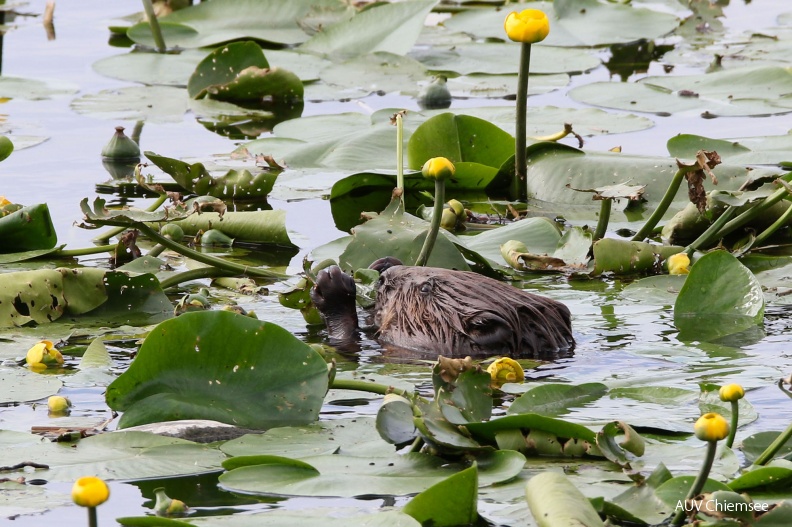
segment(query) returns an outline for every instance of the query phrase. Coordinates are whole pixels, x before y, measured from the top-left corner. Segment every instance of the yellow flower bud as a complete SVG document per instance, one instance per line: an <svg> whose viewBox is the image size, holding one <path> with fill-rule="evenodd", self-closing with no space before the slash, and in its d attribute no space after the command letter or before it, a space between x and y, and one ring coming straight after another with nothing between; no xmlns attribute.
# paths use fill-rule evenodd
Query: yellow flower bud
<svg viewBox="0 0 792 527"><path fill-rule="evenodd" d="M694 426L694 432L697 438L703 441L714 442L724 439L729 435L730 428L729 424L725 418L719 414L715 413L706 413L697 420Z"/></svg>
<svg viewBox="0 0 792 527"><path fill-rule="evenodd" d="M674 275L681 275L689 273L690 260L686 253L682 252L670 256L667 261L669 274Z"/></svg>
<svg viewBox="0 0 792 527"><path fill-rule="evenodd" d="M504 357L496 360L488 366L487 371L491 376L493 386L498 388L507 383L519 383L524 381L524 371L521 365L516 361L508 357Z"/></svg>
<svg viewBox="0 0 792 527"><path fill-rule="evenodd" d="M455 166L451 161L443 157L435 157L437 158L432 158L426 161L422 168L422 173L424 177L436 180L442 180L451 177L455 174Z"/></svg>
<svg viewBox="0 0 792 527"><path fill-rule="evenodd" d="M67 414L71 406L71 401L67 398L62 396L55 395L48 397L48 409L51 414Z"/></svg>
<svg viewBox="0 0 792 527"><path fill-rule="evenodd" d="M719 395L721 400L725 402L732 402L737 401L743 398L745 394L745 392L742 386L735 383L722 386L719 391Z"/></svg>
<svg viewBox="0 0 792 527"><path fill-rule="evenodd" d="M29 349L26 356L26 361L28 365L35 369L42 369L48 366L62 365L64 361L62 354L56 349L51 341L46 340L42 340Z"/></svg>
<svg viewBox="0 0 792 527"><path fill-rule="evenodd" d="M549 21L545 13L540 10L534 9L527 9L520 12L511 12L506 18L504 24L504 28L509 39L516 42L527 43L536 43L545 39L550 31Z"/></svg>
<svg viewBox="0 0 792 527"><path fill-rule="evenodd" d="M0 206L4 206L12 203L4 196L0 196Z"/></svg>
<svg viewBox="0 0 792 527"><path fill-rule="evenodd" d="M84 507L95 507L105 502L109 497L110 492L108 487L104 481L97 477L89 476L80 478L76 481L72 489L72 498L75 504Z"/></svg>
<svg viewBox="0 0 792 527"><path fill-rule="evenodd" d="M161 487L154 489L156 501L154 508L155 514L165 517L182 516L186 514L188 510L188 506L181 500L171 498L166 494L165 489Z"/></svg>
<svg viewBox="0 0 792 527"><path fill-rule="evenodd" d="M465 209L463 204L459 201L455 199L452 199L447 202L451 210L452 210L459 220L464 221L467 217Z"/></svg>
<svg viewBox="0 0 792 527"><path fill-rule="evenodd" d="M455 229L457 221L457 217L451 209L443 209L440 223L441 227L449 231L453 232Z"/></svg>

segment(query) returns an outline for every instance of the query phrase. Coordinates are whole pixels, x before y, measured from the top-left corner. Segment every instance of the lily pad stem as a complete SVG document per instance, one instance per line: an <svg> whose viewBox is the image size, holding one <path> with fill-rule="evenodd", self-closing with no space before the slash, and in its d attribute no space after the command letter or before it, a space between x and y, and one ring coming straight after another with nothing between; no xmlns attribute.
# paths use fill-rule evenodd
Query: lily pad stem
<svg viewBox="0 0 792 527"><path fill-rule="evenodd" d="M700 471L686 497L685 502L700 494L706 482L715 458L717 447L717 441L708 441L705 459ZM684 506L678 510L671 523L672 527L678 527L682 524L688 512Z"/></svg>
<svg viewBox="0 0 792 527"><path fill-rule="evenodd" d="M749 222L770 207L786 197L790 195L790 191L785 187L778 190L757 205L745 211L725 225L717 235L720 239L745 224Z"/></svg>
<svg viewBox="0 0 792 527"><path fill-rule="evenodd" d="M68 250L62 249L54 253L53 256L60 257L76 257L111 252L115 250L118 245L115 244L106 245Z"/></svg>
<svg viewBox="0 0 792 527"><path fill-rule="evenodd" d="M702 247L706 247L712 245L717 238L718 234L726 223L732 218L738 209L738 207L730 206L703 233L689 245L685 248L684 252L689 256Z"/></svg>
<svg viewBox="0 0 792 527"><path fill-rule="evenodd" d="M125 223L108 220L103 220L103 224L110 225L125 226L125 228L134 228L139 230L143 234L153 241L190 259L209 265L236 275L244 275L254 277L279 280L290 277L284 274L249 266L239 264L214 257L191 249L160 234L143 222Z"/></svg>
<svg viewBox="0 0 792 527"><path fill-rule="evenodd" d="M445 198L445 183L443 179L435 179L435 191L433 212L429 231L420 252L415 264L417 266L425 266L433 249L439 231Z"/></svg>
<svg viewBox="0 0 792 527"><path fill-rule="evenodd" d="M201 268L192 269L172 275L160 281L160 285L163 290L173 287L185 282L206 278L211 278L227 276L232 276L238 274L213 267L199 267Z"/></svg>
<svg viewBox="0 0 792 527"><path fill-rule="evenodd" d="M92 239L92 241L97 242L104 242L128 229L130 227L116 227ZM167 199L167 193L161 193L157 199L145 210L149 212L153 212L157 210Z"/></svg>
<svg viewBox="0 0 792 527"><path fill-rule="evenodd" d="M166 46L158 20L154 10L153 5L151 0L142 0L144 9L150 25L153 37L158 53L164 53L166 50Z"/></svg>
<svg viewBox="0 0 792 527"><path fill-rule="evenodd" d="M769 462L781 448L783 446L792 438L792 424L790 424L785 431L780 434L767 448L754 462L755 465L762 466ZM778 387L787 394L790 394L783 386L784 382L783 380L779 380Z"/></svg>
<svg viewBox="0 0 792 527"><path fill-rule="evenodd" d="M733 400L735 401L731 401L731 414L730 427L729 434L726 440L726 446L730 448L732 447L736 434L736 431L738 427L739 417L738 400Z"/></svg>
<svg viewBox="0 0 792 527"><path fill-rule="evenodd" d="M780 228L787 224L792 216L792 205L790 205L784 213L770 226L759 234L755 239L752 246L759 246L763 243Z"/></svg>
<svg viewBox="0 0 792 527"><path fill-rule="evenodd" d="M343 389L369 392L381 395L394 394L410 398L412 397L412 393L405 390L382 384L365 381L334 379L331 385L331 389Z"/></svg>
<svg viewBox="0 0 792 527"><path fill-rule="evenodd" d="M680 167L674 175L664 195L656 208L650 217L638 232L633 237L630 241L644 241L663 217L678 191L684 176L689 172L693 172L701 168L697 165Z"/></svg>
<svg viewBox="0 0 792 527"><path fill-rule="evenodd" d="M515 146L515 172L512 184L512 199L523 202L527 201L527 158L526 154L527 144L527 130L526 126L528 85L531 50L531 43L521 43L521 50L516 98L516 123Z"/></svg>
<svg viewBox="0 0 792 527"><path fill-rule="evenodd" d="M601 206L598 221L593 237L594 241L598 240L604 237L608 226L612 203L612 199L601 199Z"/></svg>

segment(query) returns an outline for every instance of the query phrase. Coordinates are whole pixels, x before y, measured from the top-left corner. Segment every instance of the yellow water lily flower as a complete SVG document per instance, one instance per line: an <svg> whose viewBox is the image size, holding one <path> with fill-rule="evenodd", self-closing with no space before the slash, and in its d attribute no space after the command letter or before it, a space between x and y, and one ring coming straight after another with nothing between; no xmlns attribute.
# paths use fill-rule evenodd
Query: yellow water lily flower
<svg viewBox="0 0 792 527"><path fill-rule="evenodd" d="M49 412L52 414L64 414L68 413L71 406L71 401L67 398L62 396L54 395L49 397L47 403Z"/></svg>
<svg viewBox="0 0 792 527"><path fill-rule="evenodd" d="M536 43L545 39L550 31L549 21L545 13L537 9L527 9L520 12L512 12L505 18L504 27L505 31L509 39L516 42L527 43Z"/></svg>
<svg viewBox="0 0 792 527"><path fill-rule="evenodd" d="M455 166L450 160L444 157L435 157L426 161L422 168L422 175L427 178L441 181L453 176L455 173Z"/></svg>
<svg viewBox="0 0 792 527"><path fill-rule="evenodd" d="M683 252L670 256L667 261L669 274L674 275L679 275L688 274L690 271L690 260L687 254Z"/></svg>
<svg viewBox="0 0 792 527"><path fill-rule="evenodd" d="M110 492L108 486L102 479L92 476L88 476L77 479L72 489L72 498L74 503L83 507L96 507L106 501L109 497Z"/></svg>
<svg viewBox="0 0 792 527"><path fill-rule="evenodd" d="M729 424L725 418L719 414L710 412L703 415L697 420L694 426L694 432L697 438L703 441L712 442L716 442L726 438L729 434L730 428Z"/></svg>
<svg viewBox="0 0 792 527"><path fill-rule="evenodd" d="M8 200L5 196L0 196L0 207L7 205L12 204L12 202Z"/></svg>
<svg viewBox="0 0 792 527"><path fill-rule="evenodd" d="M43 369L49 366L62 365L64 361L62 354L56 349L51 341L46 340L42 340L29 349L26 356L26 362L31 368L38 369Z"/></svg>
<svg viewBox="0 0 792 527"><path fill-rule="evenodd" d="M488 366L487 371L491 376L492 382L492 386L499 388L506 383L519 383L524 381L524 371L521 365L513 359L507 357L503 357L496 360Z"/></svg>
<svg viewBox="0 0 792 527"><path fill-rule="evenodd" d="M727 402L732 402L737 401L743 398L745 394L744 388L739 384L734 383L722 386L719 391L719 396L722 401Z"/></svg>

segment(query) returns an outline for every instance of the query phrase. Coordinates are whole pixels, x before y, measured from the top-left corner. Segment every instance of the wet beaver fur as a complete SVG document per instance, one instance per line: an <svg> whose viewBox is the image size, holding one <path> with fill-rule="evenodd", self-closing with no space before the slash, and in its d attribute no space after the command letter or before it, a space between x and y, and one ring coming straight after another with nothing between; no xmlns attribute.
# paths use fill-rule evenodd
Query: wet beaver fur
<svg viewBox="0 0 792 527"><path fill-rule="evenodd" d="M393 258L379 260L370 266L380 271L374 315L378 341L421 356L480 357L499 355L520 358L556 358L562 355L569 355L574 345L568 307L554 300L533 294L476 273L437 268L405 266ZM336 265L319 272L311 297L327 326L330 338L342 346L356 339L359 331L356 308L354 280Z"/></svg>

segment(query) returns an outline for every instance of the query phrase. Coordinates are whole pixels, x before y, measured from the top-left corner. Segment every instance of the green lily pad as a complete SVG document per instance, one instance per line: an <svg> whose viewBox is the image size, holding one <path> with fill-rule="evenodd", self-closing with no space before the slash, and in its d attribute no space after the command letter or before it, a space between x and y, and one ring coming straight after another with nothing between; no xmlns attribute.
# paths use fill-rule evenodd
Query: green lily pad
<svg viewBox="0 0 792 527"><path fill-rule="evenodd" d="M414 497L405 505L403 512L413 517L423 525L429 524L435 527L451 527L463 525L473 525L477 520L478 472L476 464L455 474L423 491Z"/></svg>
<svg viewBox="0 0 792 527"><path fill-rule="evenodd" d="M379 458L335 455L318 456L301 459L310 467L297 466L291 463L245 466L222 474L219 479L221 486L228 490L271 495L306 496L334 496L339 497L405 495L422 491L468 467L461 463L450 463L439 457L421 453L409 453L404 455ZM525 461L522 455L513 451L499 451L476 459L479 469L479 486L486 486L510 480L521 471Z"/></svg>
<svg viewBox="0 0 792 527"><path fill-rule="evenodd" d="M630 283L621 292L622 296L634 301L644 304L660 305L665 306L673 306L680 291L685 282L687 275L659 275L646 277Z"/></svg>
<svg viewBox="0 0 792 527"><path fill-rule="evenodd" d="M151 123L165 123L182 122L188 109L188 100L183 89L164 86L136 86L117 89L107 90L94 94L86 94L73 100L71 104L72 109L79 114L106 119L137 121L141 120Z"/></svg>
<svg viewBox="0 0 792 527"><path fill-rule="evenodd" d="M744 439L742 445L742 450L748 460L753 462L780 436L780 432L768 431L754 434ZM792 438L787 443L780 448L776 456L780 457L789 456L792 452Z"/></svg>
<svg viewBox="0 0 792 527"><path fill-rule="evenodd" d="M18 98L32 101L49 99L55 96L72 94L78 92L78 87L69 83L61 81L49 81L16 77L3 75L0 79L0 97L14 99Z"/></svg>
<svg viewBox="0 0 792 527"><path fill-rule="evenodd" d="M107 77L150 85L162 86L185 87L196 67L206 56L206 52L191 50L184 50L177 54L138 51L124 54L115 55L101 59L93 64L93 69L98 73Z"/></svg>
<svg viewBox="0 0 792 527"><path fill-rule="evenodd" d="M699 150L717 151L723 161L730 164L778 164L783 161L792 160L792 133L786 135L758 137L752 137L729 140L710 139L706 137L688 134L681 134L669 139L667 146L670 155L679 158L694 159Z"/></svg>
<svg viewBox="0 0 792 527"><path fill-rule="evenodd" d="M45 470L37 470L37 476L53 482L72 482L88 473L107 480L139 479L174 476L219 471L226 456L214 448L175 438L164 437L148 433L131 431L100 434L83 439L72 444L53 442L34 443L20 441L28 434L19 434L13 437L21 440L4 444L4 448L0 452L0 466L10 466L19 463L20 459L33 459L50 467ZM9 478L27 475L24 469L7 473ZM0 432L0 439L9 432ZM33 442L40 437L29 436Z"/></svg>
<svg viewBox="0 0 792 527"><path fill-rule="evenodd" d="M302 527L419 527L420 523L401 511L391 510L363 511L359 509L335 508L302 508L298 511L283 509L268 510L262 513L199 517L190 517L190 522L153 516L127 517L115 518L118 523L127 527L217 527L284 527L298 524Z"/></svg>
<svg viewBox="0 0 792 527"><path fill-rule="evenodd" d="M377 51L352 58L346 61L326 67L320 74L321 81L335 92L334 99L342 98L363 97L375 92L400 92L406 94L416 94L419 88L419 82L424 81L429 77L425 67L415 60L411 58L384 51ZM309 92L308 99L325 99L329 97L316 96L314 92Z"/></svg>
<svg viewBox="0 0 792 527"><path fill-rule="evenodd" d="M689 275L677 298L674 308L674 323L680 331L680 339L709 340L742 331L762 323L765 303L761 286L755 276L733 256L726 251L718 250L709 253L698 259L692 267Z"/></svg>
<svg viewBox="0 0 792 527"><path fill-rule="evenodd" d="M541 527L567 527L573 525L578 525L588 527L599 527L605 525L589 501L562 472L545 471L531 478L525 488L525 495L532 514Z"/></svg>
<svg viewBox="0 0 792 527"><path fill-rule="evenodd" d="M109 406L124 413L118 426L125 427L160 421L186 419L211 419L238 426L258 429L309 423L316 420L328 384L327 365L317 352L277 325L224 311L187 313L157 326L145 340L131 366L107 388L106 397Z"/></svg>
<svg viewBox="0 0 792 527"><path fill-rule="evenodd" d="M349 57L379 51L384 51L404 56L413 46L423 26L427 15L438 1L436 0L412 0L405 2L379 4L361 11L349 20L337 24L317 33L300 47L301 50L334 57Z"/></svg>
<svg viewBox="0 0 792 527"><path fill-rule="evenodd" d="M752 469L733 480L728 483L729 488L737 492L741 492L753 489L766 488L789 489L792 478L792 468L788 467L774 466L765 466Z"/></svg>
<svg viewBox="0 0 792 527"><path fill-rule="evenodd" d="M455 73L461 75L480 74L501 75L518 73L520 61L520 46L514 43L464 44L447 49L435 47L414 52L410 55L423 64L428 70ZM538 75L585 72L598 67L601 63L600 59L582 51L542 45L533 47L531 57L529 87Z"/></svg>
<svg viewBox="0 0 792 527"><path fill-rule="evenodd" d="M569 408L583 406L599 399L607 392L607 387L600 383L589 383L578 385L572 385L552 383L539 385L527 391L514 401L508 410L509 414L537 413L542 415L557 416L568 412Z"/></svg>
<svg viewBox="0 0 792 527"><path fill-rule="evenodd" d="M551 2L532 2L531 8L540 9L546 13L549 19L551 31L543 43L549 46L579 47L584 46L594 47L617 43L628 43L642 38L653 39L664 35L677 28L678 22L675 16L640 7L618 3L601 3L594 0L564 0ZM468 33L480 38L507 39L502 25L508 12L519 9L476 9L457 14L443 24L450 30Z"/></svg>
<svg viewBox="0 0 792 527"><path fill-rule="evenodd" d="M696 75L657 77L646 77L635 83L622 83L600 82L577 87L569 91L569 96L580 102L603 107L634 111L670 114L691 110L697 110L709 116L753 116L786 113L792 110L792 100L783 98L792 79L792 72L782 67L744 67ZM757 90L756 86L762 86L761 91Z"/></svg>
<svg viewBox="0 0 792 527"><path fill-rule="evenodd" d="M525 244L529 252L536 254L552 254L556 249L561 238L560 228L550 219L543 217L534 217L521 220L499 228L483 232L471 238L466 238L466 246L487 258L502 265L507 265L501 253L500 246L511 240L517 240Z"/></svg>
<svg viewBox="0 0 792 527"><path fill-rule="evenodd" d="M309 39L300 24L314 9L331 8L341 8L341 3L336 0L293 0L286 2L275 0L221 0L214 3L196 4L188 8L176 11L160 19L165 41L169 47L194 48L206 47L235 40L254 39L275 44L295 45ZM143 22L130 27L126 35L137 43L155 47L148 22Z"/></svg>
<svg viewBox="0 0 792 527"><path fill-rule="evenodd" d="M515 95L517 91L517 75L486 75L475 74L457 77L448 80L447 85L453 97L474 98L498 98ZM529 96L541 94L560 89L568 85L569 81L569 74L531 75L528 90Z"/></svg>
<svg viewBox="0 0 792 527"><path fill-rule="evenodd" d="M11 368L1 367L0 372L0 404L6 405L39 400L55 394L59 391L63 384L60 380L53 377L33 372L25 368ZM18 355L24 355L27 349L20 349Z"/></svg>
<svg viewBox="0 0 792 527"><path fill-rule="evenodd" d="M44 487L11 481L0 482L0 517L7 518L17 518L22 515L39 514L57 507L64 507L72 504L72 498L64 493L55 492Z"/></svg>

